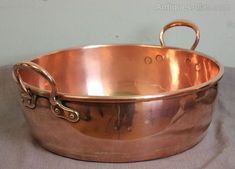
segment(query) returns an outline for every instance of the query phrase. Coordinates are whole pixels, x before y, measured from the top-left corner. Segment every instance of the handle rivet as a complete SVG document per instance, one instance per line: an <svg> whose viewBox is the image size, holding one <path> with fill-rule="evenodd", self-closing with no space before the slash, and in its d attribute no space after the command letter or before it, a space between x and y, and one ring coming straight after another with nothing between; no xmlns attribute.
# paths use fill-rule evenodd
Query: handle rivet
<svg viewBox="0 0 235 169"><path fill-rule="evenodd" d="M31 104L31 100L27 100L27 103L30 104Z"/></svg>
<svg viewBox="0 0 235 169"><path fill-rule="evenodd" d="M191 64L191 59L190 58L186 58L185 61L185 62L189 64L190 62Z"/></svg>
<svg viewBox="0 0 235 169"><path fill-rule="evenodd" d="M147 64L151 64L153 62L151 57L147 56L146 58L145 56L144 62Z"/></svg>
<svg viewBox="0 0 235 169"><path fill-rule="evenodd" d="M59 113L61 111L57 108L56 108L53 110L57 113Z"/></svg>
<svg viewBox="0 0 235 169"><path fill-rule="evenodd" d="M195 64L195 68L197 72L198 71L201 69L201 65L202 64L199 63Z"/></svg>
<svg viewBox="0 0 235 169"><path fill-rule="evenodd" d="M75 116L72 112L69 116L70 119L75 119Z"/></svg>
<svg viewBox="0 0 235 169"><path fill-rule="evenodd" d="M156 60L159 61L163 61L164 60L164 56L160 55L156 55Z"/></svg>

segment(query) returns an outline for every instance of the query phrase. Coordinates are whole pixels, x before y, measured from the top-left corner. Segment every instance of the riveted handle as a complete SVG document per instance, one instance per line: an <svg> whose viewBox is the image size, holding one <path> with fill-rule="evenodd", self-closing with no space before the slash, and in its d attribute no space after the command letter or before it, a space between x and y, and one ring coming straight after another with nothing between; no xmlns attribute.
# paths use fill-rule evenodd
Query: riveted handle
<svg viewBox="0 0 235 169"><path fill-rule="evenodd" d="M57 94L57 90L56 83L54 79L45 69L38 65L32 62L21 62L16 64L15 64L13 68L14 72L14 76L20 87L23 92L22 95L22 100L25 106L31 108L35 108L36 106L36 95L33 94L30 88L25 86L20 74L19 70L25 69L32 70L39 74L49 82L51 89L49 100L51 105L51 109L55 116L65 119L71 122L75 122L79 121L79 113L76 111L63 105L61 101L61 100L58 99Z"/></svg>
<svg viewBox="0 0 235 169"><path fill-rule="evenodd" d="M200 38L200 31L198 26L191 22L186 20L176 20L174 21L173 21L169 23L162 28L160 32L160 42L161 46L166 46L164 40L164 34L168 29L179 26L183 26L188 27L193 29L196 35L195 40L191 48L191 50L194 50L197 46L199 42Z"/></svg>

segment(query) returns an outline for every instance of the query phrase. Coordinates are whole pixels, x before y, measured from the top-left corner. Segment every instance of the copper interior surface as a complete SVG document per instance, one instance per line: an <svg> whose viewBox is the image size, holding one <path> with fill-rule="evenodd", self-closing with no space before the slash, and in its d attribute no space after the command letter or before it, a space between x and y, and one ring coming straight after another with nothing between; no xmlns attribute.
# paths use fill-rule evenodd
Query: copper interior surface
<svg viewBox="0 0 235 169"><path fill-rule="evenodd" d="M216 77L219 72L219 67L217 63L201 54L191 51L173 48L165 48L157 46L137 45L103 45L98 46L91 46L80 48L76 48L52 53L32 60L32 62L36 63L46 69L52 76L55 79L59 93L75 96L117 96L140 95L155 95L165 92L169 92L192 87L208 81ZM35 72L26 70L21 70L21 76L24 82L41 90L51 90L47 81L40 76L38 76Z"/></svg>

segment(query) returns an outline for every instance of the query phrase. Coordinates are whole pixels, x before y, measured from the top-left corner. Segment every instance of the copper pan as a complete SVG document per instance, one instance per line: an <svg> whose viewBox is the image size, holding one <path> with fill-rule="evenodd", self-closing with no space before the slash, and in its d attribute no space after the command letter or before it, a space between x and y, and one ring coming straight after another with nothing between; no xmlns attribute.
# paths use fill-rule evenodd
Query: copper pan
<svg viewBox="0 0 235 169"><path fill-rule="evenodd" d="M160 32L160 46L128 44L122 45L101 45L80 47L67 49L40 56L30 61L21 62L14 65L14 77L20 87L21 97L21 105L26 119L29 124L33 136L43 147L57 154L77 159L93 161L114 162L125 162L146 160L166 157L181 152L190 148L201 140L210 124L217 92L217 85L223 74L223 67L215 60L204 54L194 51L199 41L200 35L198 27L189 21L177 20L166 25ZM176 26L184 26L192 28L197 36L191 50L165 46L163 37L166 30Z"/></svg>

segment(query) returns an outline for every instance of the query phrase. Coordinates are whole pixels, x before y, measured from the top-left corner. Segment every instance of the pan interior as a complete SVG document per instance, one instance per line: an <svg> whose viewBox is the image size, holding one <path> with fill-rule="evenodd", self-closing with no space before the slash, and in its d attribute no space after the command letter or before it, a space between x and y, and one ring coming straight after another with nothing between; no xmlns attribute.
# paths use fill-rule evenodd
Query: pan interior
<svg viewBox="0 0 235 169"><path fill-rule="evenodd" d="M55 80L59 93L61 93L76 96L114 96L137 95L154 95L159 93L179 90L201 84L214 78L219 72L220 68L218 64L202 54L186 50L171 48L163 48L156 46L130 45L112 45L104 46L98 46L69 49L42 56L31 61L36 63L47 70ZM44 78L30 70L21 70L20 74L24 82L34 87L39 90L50 90L50 87L48 83Z"/></svg>

